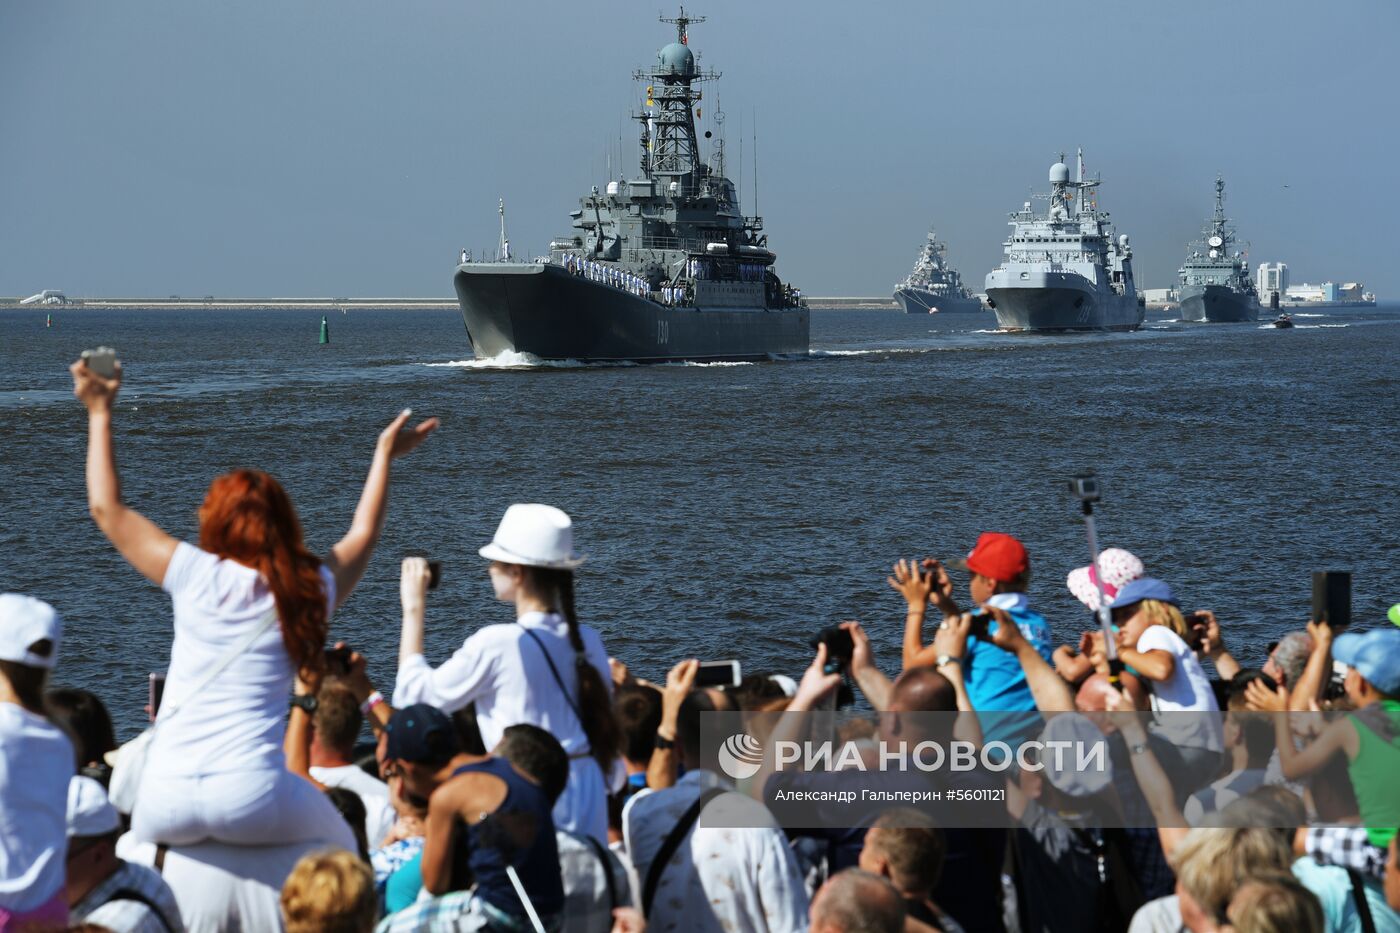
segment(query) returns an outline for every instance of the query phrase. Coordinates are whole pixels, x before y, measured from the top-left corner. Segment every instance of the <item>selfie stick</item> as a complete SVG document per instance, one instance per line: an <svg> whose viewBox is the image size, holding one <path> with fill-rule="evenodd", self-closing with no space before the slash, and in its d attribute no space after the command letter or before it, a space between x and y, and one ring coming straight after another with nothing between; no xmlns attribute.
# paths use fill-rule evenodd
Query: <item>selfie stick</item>
<svg viewBox="0 0 1400 933"><path fill-rule="evenodd" d="M1091 576L1099 596L1097 614L1104 639L1105 649L1109 666L1109 683L1116 689L1120 689L1120 675L1124 666L1118 657L1116 642L1111 623L1111 613L1101 579L1099 565L1099 547L1093 510L1093 498L1080 496L1091 560Z"/></svg>
<svg viewBox="0 0 1400 933"><path fill-rule="evenodd" d="M517 894L526 910L529 919L536 933L547 933L514 867L507 864L506 871L515 889Z"/></svg>

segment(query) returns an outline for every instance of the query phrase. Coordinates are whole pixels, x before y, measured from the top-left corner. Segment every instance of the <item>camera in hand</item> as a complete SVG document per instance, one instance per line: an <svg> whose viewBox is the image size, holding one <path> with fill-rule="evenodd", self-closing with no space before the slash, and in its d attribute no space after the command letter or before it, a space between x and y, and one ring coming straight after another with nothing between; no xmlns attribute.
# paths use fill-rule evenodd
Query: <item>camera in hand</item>
<svg viewBox="0 0 1400 933"><path fill-rule="evenodd" d="M428 559L429 575L428 589L432 590L437 588L440 582L442 569L442 561L429 559L428 551L423 550L411 550L405 552L404 557L416 557Z"/></svg>
<svg viewBox="0 0 1400 933"><path fill-rule="evenodd" d="M115 367L117 362L116 351L109 347L101 346L94 349L82 351L81 356L90 370L98 375L109 379L114 377L116 371Z"/></svg>
<svg viewBox="0 0 1400 933"><path fill-rule="evenodd" d="M351 650L349 646L325 648L325 656L327 668L332 674L343 675L348 673Z"/></svg>
<svg viewBox="0 0 1400 933"><path fill-rule="evenodd" d="M809 642L814 650L823 643L827 650L827 673L837 673L848 667L852 657L854 648L853 639L850 632L838 626L826 626Z"/></svg>
<svg viewBox="0 0 1400 933"><path fill-rule="evenodd" d="M1317 622L1326 622L1335 632L1349 626L1351 611L1351 573L1340 571L1317 571L1312 573L1312 621Z"/></svg>

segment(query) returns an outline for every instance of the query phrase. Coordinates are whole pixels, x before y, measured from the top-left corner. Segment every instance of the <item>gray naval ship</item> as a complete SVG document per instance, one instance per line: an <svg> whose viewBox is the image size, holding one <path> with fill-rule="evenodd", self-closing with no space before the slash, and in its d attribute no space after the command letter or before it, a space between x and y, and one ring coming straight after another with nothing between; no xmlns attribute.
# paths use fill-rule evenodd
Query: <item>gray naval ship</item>
<svg viewBox="0 0 1400 933"><path fill-rule="evenodd" d="M1231 252L1231 246L1236 242L1235 231L1229 227L1223 206L1225 183L1219 176L1216 181L1216 203L1214 216L1203 232L1202 239L1179 271L1179 306L1182 320L1190 322L1243 322L1259 320L1260 306L1255 285L1250 275L1246 256L1240 251Z"/></svg>
<svg viewBox="0 0 1400 933"><path fill-rule="evenodd" d="M1127 236L1113 237L1107 212L1098 211L1096 190L1100 179L1085 180L1082 150L1078 154L1077 180L1071 182L1064 156L1049 169L1049 180L1052 186L1047 213L1043 217L1034 212L1029 200L1011 218L1012 235L1004 244L1006 260L986 277L987 304L995 311L1000 329L1014 331L1136 330L1145 318L1145 303L1139 299L1135 285Z"/></svg>
<svg viewBox="0 0 1400 933"><path fill-rule="evenodd" d="M937 240L935 232L930 230L917 258L914 268L906 278L895 286L894 297L906 313L964 313L982 310L981 301L964 287L959 273L946 263L946 245Z"/></svg>
<svg viewBox="0 0 1400 933"><path fill-rule="evenodd" d="M725 176L723 137L713 142L711 160L702 162L696 127L702 94L699 83L719 78L718 72L700 70L688 43L688 25L704 21L682 10L677 18L661 18L677 28L677 40L661 49L653 66L635 71L634 78L646 84L645 106L634 116L640 124L641 164L638 178L609 180L602 192L595 186L572 213L573 234L551 241L548 256L528 262L513 261L502 235L502 253L495 262L462 261L455 271L454 284L473 351L479 359L516 351L551 360L668 362L672 361L751 360L809 352L809 314L799 292L778 278L761 218L742 214L735 185Z"/></svg>

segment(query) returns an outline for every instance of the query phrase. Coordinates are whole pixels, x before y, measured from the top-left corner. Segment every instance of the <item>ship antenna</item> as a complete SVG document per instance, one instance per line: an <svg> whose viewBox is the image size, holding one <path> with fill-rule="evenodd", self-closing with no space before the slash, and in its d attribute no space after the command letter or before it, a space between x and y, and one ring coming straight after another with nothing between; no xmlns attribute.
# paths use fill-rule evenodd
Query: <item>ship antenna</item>
<svg viewBox="0 0 1400 933"><path fill-rule="evenodd" d="M506 262L511 260L510 250L510 246L506 231L506 224L503 198L498 203L498 211L500 218L500 237L498 247L498 261Z"/></svg>
<svg viewBox="0 0 1400 933"><path fill-rule="evenodd" d="M753 142L752 146L754 198L754 210L755 216L759 216L758 177L757 142L757 134L756 129L757 125L756 110L755 106L752 117L753 121Z"/></svg>

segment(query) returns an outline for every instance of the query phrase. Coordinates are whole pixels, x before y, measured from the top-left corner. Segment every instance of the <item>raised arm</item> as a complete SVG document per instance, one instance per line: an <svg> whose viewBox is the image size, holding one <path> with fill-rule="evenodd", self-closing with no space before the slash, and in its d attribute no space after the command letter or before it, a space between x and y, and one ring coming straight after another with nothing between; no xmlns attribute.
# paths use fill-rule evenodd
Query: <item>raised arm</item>
<svg viewBox="0 0 1400 933"><path fill-rule="evenodd" d="M1227 649L1224 643L1219 624L1212 610L1203 610L1196 613L1188 622L1202 620L1205 626L1205 634L1201 650L1212 662L1219 677L1223 680L1229 681L1241 670L1241 666Z"/></svg>
<svg viewBox="0 0 1400 933"><path fill-rule="evenodd" d="M892 682L874 663L869 638L859 623L854 621L841 622L840 627L849 632L852 638L853 648L850 666L850 673L873 708L879 713L888 710Z"/></svg>
<svg viewBox="0 0 1400 933"><path fill-rule="evenodd" d="M1122 691L1114 691L1106 698L1107 708L1129 749L1131 765L1138 785L1157 825L1160 845L1168 858L1188 831L1186 821L1176 802L1170 779L1152 751L1141 719L1130 698Z"/></svg>
<svg viewBox="0 0 1400 933"><path fill-rule="evenodd" d="M1323 693L1332 672L1331 646L1333 638L1331 626L1325 622L1308 622L1307 631L1312 640L1313 649L1296 684L1290 684L1290 708L1296 712L1307 712L1311 707L1311 703L1320 703L1323 698Z"/></svg>
<svg viewBox="0 0 1400 933"><path fill-rule="evenodd" d="M393 460L416 449L438 425L438 418L428 418L409 430L404 430L412 411L406 408L380 433L367 478L349 530L332 549L325 562L335 577L337 606L345 601L363 576L382 529L387 509L390 469Z"/></svg>
<svg viewBox="0 0 1400 933"><path fill-rule="evenodd" d="M926 572L922 571L918 562L900 559L893 567L893 574L887 578L887 583L904 597L907 607L902 655L903 669L918 666L931 666L936 655L931 645L925 645L923 628L930 600L935 594L939 579L935 569L931 568Z"/></svg>
<svg viewBox="0 0 1400 933"><path fill-rule="evenodd" d="M92 371L83 359L69 367L74 381L74 394L88 410L89 436L86 465L86 478L90 513L99 528L129 563L148 580L161 585L178 542L144 516L122 503L112 441L112 406L121 384L122 372L119 362L113 378L108 379Z"/></svg>
<svg viewBox="0 0 1400 933"><path fill-rule="evenodd" d="M1015 656L1023 670L1037 708L1043 713L1051 713L1071 711L1075 709L1074 699L1067 684L1026 639L1013 619L1004 610L986 605L985 610L992 615L997 624L997 629L990 637L993 644Z"/></svg>
<svg viewBox="0 0 1400 933"><path fill-rule="evenodd" d="M674 785L678 777L679 763L675 744L680 706L692 690L699 665L698 659L687 659L676 664L668 673L662 699L662 715L656 736L671 744L666 748L654 747L646 771L647 786L654 790L667 788Z"/></svg>

